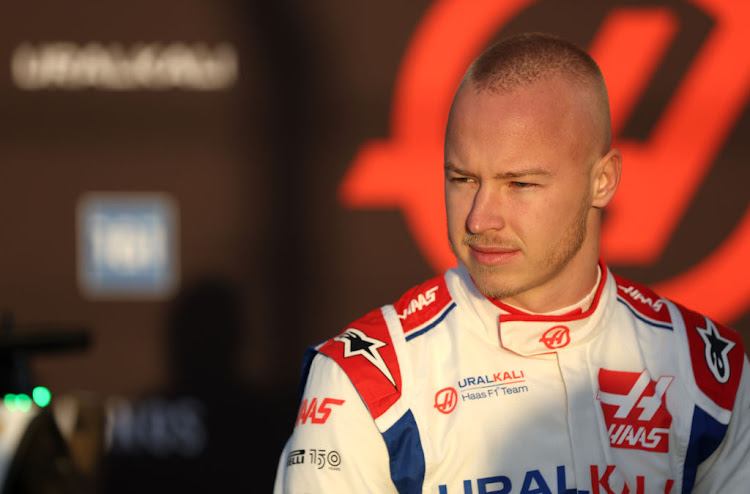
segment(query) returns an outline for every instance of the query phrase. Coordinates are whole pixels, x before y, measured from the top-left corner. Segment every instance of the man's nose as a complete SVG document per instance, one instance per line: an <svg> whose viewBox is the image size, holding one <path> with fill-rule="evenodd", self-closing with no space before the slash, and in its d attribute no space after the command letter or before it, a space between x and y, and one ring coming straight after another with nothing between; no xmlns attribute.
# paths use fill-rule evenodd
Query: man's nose
<svg viewBox="0 0 750 494"><path fill-rule="evenodd" d="M468 232L474 234L480 234L490 230L501 230L505 225L503 207L503 201L500 192L481 185L477 190L472 206L466 221L466 227Z"/></svg>

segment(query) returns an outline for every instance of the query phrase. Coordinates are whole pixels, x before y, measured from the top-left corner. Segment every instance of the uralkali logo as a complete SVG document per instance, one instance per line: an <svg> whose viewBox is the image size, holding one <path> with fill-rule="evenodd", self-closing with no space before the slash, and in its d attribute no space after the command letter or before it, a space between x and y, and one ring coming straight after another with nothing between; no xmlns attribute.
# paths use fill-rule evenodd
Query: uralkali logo
<svg viewBox="0 0 750 494"><path fill-rule="evenodd" d="M600 389L598 396L603 412L611 446L616 448L635 449L657 452L669 452L668 436L672 418L665 404L665 397L667 389L673 380L672 376L663 376L652 382L646 370L641 373L613 371L600 369L598 378Z"/></svg>
<svg viewBox="0 0 750 494"><path fill-rule="evenodd" d="M606 14L588 49L600 65L608 84L612 110L614 145L623 152L626 170L615 200L608 208L602 232L602 254L609 264L651 266L659 259L746 106L750 83L750 31L745 24L750 15L750 2L731 0L690 0L714 21L711 28L647 138L638 141L621 137L626 124L681 28L677 14L661 5L613 6ZM443 0L433 3L417 27L403 57L395 85L391 113L391 134L388 139L368 142L360 148L340 186L340 198L347 207L367 209L400 209L421 251L437 273L456 264L446 239L443 192L443 137L452 96L467 66L511 20L539 2L535 0ZM652 287L661 295L727 322L745 313L750 303L750 256L750 206L720 247L685 271Z"/></svg>

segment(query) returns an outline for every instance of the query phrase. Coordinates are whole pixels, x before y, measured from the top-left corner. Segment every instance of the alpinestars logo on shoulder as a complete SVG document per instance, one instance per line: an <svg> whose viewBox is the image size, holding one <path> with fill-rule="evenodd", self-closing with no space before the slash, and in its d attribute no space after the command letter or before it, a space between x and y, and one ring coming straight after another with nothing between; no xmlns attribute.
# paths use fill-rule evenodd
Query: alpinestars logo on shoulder
<svg viewBox="0 0 750 494"><path fill-rule="evenodd" d="M728 356L729 351L735 346L734 342L721 336L714 323L706 318L705 321L705 328L699 327L695 327L705 344L705 354L706 362L710 370L717 382L724 384L730 379L731 367L729 363Z"/></svg>
<svg viewBox="0 0 750 494"><path fill-rule="evenodd" d="M396 387L396 382L381 355L378 349L387 345L385 342L370 337L360 330L353 328L347 328L343 334L333 339L345 344L344 354L344 358L350 358L356 356L361 356L367 359L373 365Z"/></svg>

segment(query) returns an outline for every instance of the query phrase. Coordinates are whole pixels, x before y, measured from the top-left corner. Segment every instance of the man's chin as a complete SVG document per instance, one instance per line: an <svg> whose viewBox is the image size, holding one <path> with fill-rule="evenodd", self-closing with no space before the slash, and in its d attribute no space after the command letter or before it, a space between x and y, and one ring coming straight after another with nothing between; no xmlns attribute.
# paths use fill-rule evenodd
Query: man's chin
<svg viewBox="0 0 750 494"><path fill-rule="evenodd" d="M476 283L477 287L481 293L490 299L501 301L509 299L520 294L523 290L513 286L506 285L500 286L496 284L484 284Z"/></svg>
<svg viewBox="0 0 750 494"><path fill-rule="evenodd" d="M493 266L476 265L467 267L473 280L479 291L489 298L500 300L506 299L514 296L523 291L519 284L513 283L510 271L507 266Z"/></svg>

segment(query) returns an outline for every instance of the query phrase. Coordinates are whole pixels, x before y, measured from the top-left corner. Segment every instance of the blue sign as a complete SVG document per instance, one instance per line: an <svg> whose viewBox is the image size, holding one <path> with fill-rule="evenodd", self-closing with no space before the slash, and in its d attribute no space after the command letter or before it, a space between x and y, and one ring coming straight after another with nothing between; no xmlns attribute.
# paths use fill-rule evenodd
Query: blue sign
<svg viewBox="0 0 750 494"><path fill-rule="evenodd" d="M78 207L78 237L79 285L87 296L94 297L163 298L172 294L178 279L177 228L177 211L174 201L165 194L147 193L88 193L80 201Z"/></svg>

